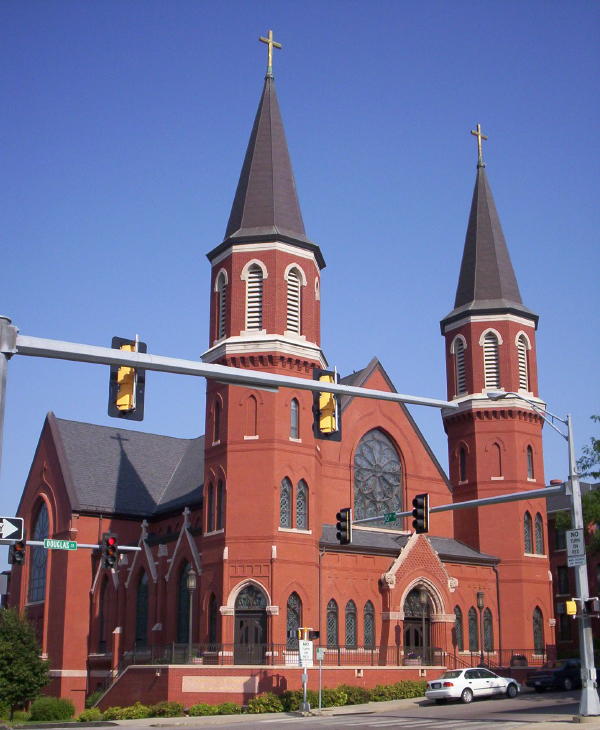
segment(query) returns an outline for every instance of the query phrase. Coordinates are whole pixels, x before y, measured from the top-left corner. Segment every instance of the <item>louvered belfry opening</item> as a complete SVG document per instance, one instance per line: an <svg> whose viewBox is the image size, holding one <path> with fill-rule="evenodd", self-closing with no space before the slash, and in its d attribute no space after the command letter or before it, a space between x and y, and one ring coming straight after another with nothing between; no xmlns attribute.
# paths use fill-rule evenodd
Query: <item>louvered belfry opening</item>
<svg viewBox="0 0 600 730"><path fill-rule="evenodd" d="M246 325L246 330L262 330L263 281L263 274L261 268L255 264L249 268L247 280L247 302Z"/></svg>
<svg viewBox="0 0 600 730"><path fill-rule="evenodd" d="M518 339L517 343L518 359L519 389L522 390L529 391L528 357L527 346L527 342L524 336L522 334Z"/></svg>
<svg viewBox="0 0 600 730"><path fill-rule="evenodd" d="M225 337L226 331L225 316L226 308L227 286L225 276L222 272L217 279L217 307L218 311L217 324L217 338L221 339Z"/></svg>
<svg viewBox="0 0 600 730"><path fill-rule="evenodd" d="M499 346L497 336L492 332L486 332L484 339L483 347L484 361L484 380L486 388L500 388L499 358Z"/></svg>
<svg viewBox="0 0 600 730"><path fill-rule="evenodd" d="M464 395L467 391L466 385L465 362L465 353L464 342L462 338L458 338L455 343L456 390L456 395Z"/></svg>
<svg viewBox="0 0 600 730"><path fill-rule="evenodd" d="M292 269L289 273L287 279L287 323L286 327L288 331L301 334L301 280L298 270Z"/></svg>

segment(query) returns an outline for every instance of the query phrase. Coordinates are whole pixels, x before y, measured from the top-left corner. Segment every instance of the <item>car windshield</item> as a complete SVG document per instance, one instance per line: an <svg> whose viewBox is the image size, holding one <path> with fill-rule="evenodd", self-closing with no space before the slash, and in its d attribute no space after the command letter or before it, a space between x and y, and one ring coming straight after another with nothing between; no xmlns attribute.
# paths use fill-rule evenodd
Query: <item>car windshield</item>
<svg viewBox="0 0 600 730"><path fill-rule="evenodd" d="M453 671L448 671L443 674L439 679L455 678L459 677L461 674L461 670L451 670Z"/></svg>

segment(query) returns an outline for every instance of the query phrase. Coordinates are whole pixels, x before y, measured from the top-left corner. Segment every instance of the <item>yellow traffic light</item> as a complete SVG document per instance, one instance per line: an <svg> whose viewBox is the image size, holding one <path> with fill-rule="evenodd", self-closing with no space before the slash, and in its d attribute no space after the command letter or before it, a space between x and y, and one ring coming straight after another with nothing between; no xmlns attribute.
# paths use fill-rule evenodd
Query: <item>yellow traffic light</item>
<svg viewBox="0 0 600 730"><path fill-rule="evenodd" d="M118 394L116 400L116 408L122 412L129 412L135 410L136 404L136 394L137 376L135 368L123 366L118 368L117 375ZM134 343L120 345L119 349L124 351L133 352L137 350Z"/></svg>
<svg viewBox="0 0 600 730"><path fill-rule="evenodd" d="M568 615L575 616L577 613L577 604L575 600L568 600L565 602L565 606L566 614Z"/></svg>
<svg viewBox="0 0 600 730"><path fill-rule="evenodd" d="M330 434L338 430L337 419L337 406L334 394L322 391L319 395L319 429L321 433ZM326 372L319 377L319 382L334 383L334 375Z"/></svg>
<svg viewBox="0 0 600 730"><path fill-rule="evenodd" d="M145 369L116 364L111 365L109 383L108 416L130 420L143 420L144 410L145 380ZM120 350L125 353L147 353L147 344L140 341L136 334L136 339L116 337L112 337L112 348Z"/></svg>

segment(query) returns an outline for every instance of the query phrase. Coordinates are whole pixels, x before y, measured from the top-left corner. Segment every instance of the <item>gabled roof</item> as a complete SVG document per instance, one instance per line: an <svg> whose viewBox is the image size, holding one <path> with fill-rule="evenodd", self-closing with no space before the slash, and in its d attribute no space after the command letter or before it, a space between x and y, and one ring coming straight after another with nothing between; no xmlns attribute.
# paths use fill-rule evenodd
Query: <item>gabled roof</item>
<svg viewBox="0 0 600 730"><path fill-rule="evenodd" d="M479 164L473 195L454 307L452 311L442 321L442 332L445 325L466 315L473 314L515 313L533 320L537 324L538 316L523 305L518 285L484 166Z"/></svg>
<svg viewBox="0 0 600 730"><path fill-rule="evenodd" d="M211 260L231 244L277 241L288 242L313 251L321 268L326 266L319 247L307 238L296 191L296 187L273 78L267 74L245 156L223 243L209 253L207 257Z"/></svg>
<svg viewBox="0 0 600 730"><path fill-rule="evenodd" d="M182 439L56 418L53 413L49 413L47 419L57 452L73 511L120 515L147 518L201 502L204 464L204 437Z"/></svg>

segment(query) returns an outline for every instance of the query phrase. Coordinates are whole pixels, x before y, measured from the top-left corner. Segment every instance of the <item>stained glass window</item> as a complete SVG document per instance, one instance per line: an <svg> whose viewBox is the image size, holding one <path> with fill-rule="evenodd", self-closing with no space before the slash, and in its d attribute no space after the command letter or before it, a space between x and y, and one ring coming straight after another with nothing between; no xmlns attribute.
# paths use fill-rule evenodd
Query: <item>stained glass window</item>
<svg viewBox="0 0 600 730"><path fill-rule="evenodd" d="M427 599L424 603L420 600L424 589L416 588L409 592L404 603L404 612L405 618L422 618L423 615L428 616L430 609L429 598L426 593Z"/></svg>
<svg viewBox="0 0 600 730"><path fill-rule="evenodd" d="M43 546L34 546L31 550L30 573L29 577L28 598L29 602L43 601L45 597L46 578L47 556L48 552ZM42 501L37 516L31 540L42 541L48 537L49 523L46 503Z"/></svg>
<svg viewBox="0 0 600 730"><path fill-rule="evenodd" d="M492 616L491 612L489 608L485 608L483 615L483 631L484 649L486 652L490 652L494 650L493 629L493 625Z"/></svg>
<svg viewBox="0 0 600 730"><path fill-rule="evenodd" d="M280 526L286 528L291 528L292 524L291 518L292 496L292 485L289 479L287 477L282 480L280 491Z"/></svg>
<svg viewBox="0 0 600 730"><path fill-rule="evenodd" d="M469 650L473 652L478 651L479 647L478 634L478 620L476 608L470 607L468 614L469 645Z"/></svg>
<svg viewBox="0 0 600 730"><path fill-rule="evenodd" d="M544 552L543 520L540 513L537 513L535 519L535 552L543 556Z"/></svg>
<svg viewBox="0 0 600 730"><path fill-rule="evenodd" d="M308 529L308 488L303 479L298 483L296 497L296 529Z"/></svg>
<svg viewBox="0 0 600 730"><path fill-rule="evenodd" d="M299 439L299 401L295 398L291 400L290 407L290 438Z"/></svg>
<svg viewBox="0 0 600 730"><path fill-rule="evenodd" d="M358 445L354 459L354 509L355 519L359 519L402 510L402 473L399 455L391 440L380 430L375 429L365 434ZM394 522L385 524L386 528L402 528L401 518ZM383 520L371 522L370 525L384 525Z"/></svg>
<svg viewBox="0 0 600 730"><path fill-rule="evenodd" d="M184 562L180 569L178 586L177 607L177 643L184 643L188 641L189 625L189 598L190 594L187 587L187 575L190 563Z"/></svg>
<svg viewBox="0 0 600 730"><path fill-rule="evenodd" d="M529 479L534 479L534 471L533 452L532 447L528 445L526 455L527 453L527 475Z"/></svg>
<svg viewBox="0 0 600 730"><path fill-rule="evenodd" d="M454 610L455 616L455 635L456 647L459 652L464 650L463 618L462 611L459 606L455 606Z"/></svg>
<svg viewBox="0 0 600 730"><path fill-rule="evenodd" d="M357 644L357 617L356 606L353 600L349 600L346 605L345 610L345 644L347 648L356 648Z"/></svg>
<svg viewBox="0 0 600 730"><path fill-rule="evenodd" d="M367 649L375 647L375 615L373 603L371 601L367 601L364 607L364 645Z"/></svg>
<svg viewBox="0 0 600 730"><path fill-rule="evenodd" d="M533 553L532 523L532 519L530 513L526 511L524 518L524 552L529 554Z"/></svg>
<svg viewBox="0 0 600 730"><path fill-rule="evenodd" d="M287 603L287 647L291 649L298 649L298 644L297 629L302 626L302 603L300 598L297 593L293 592L289 597ZM293 635L289 633L293 631Z"/></svg>
<svg viewBox="0 0 600 730"><path fill-rule="evenodd" d="M148 615L148 581L146 573L144 571L139 578L136 600L136 629L135 640L137 646L146 646L148 637L147 633Z"/></svg>
<svg viewBox="0 0 600 730"><path fill-rule="evenodd" d="M543 623L543 618L542 613L539 607L535 607L533 614L533 631L534 651L539 654L543 654L545 649Z"/></svg>
<svg viewBox="0 0 600 730"><path fill-rule="evenodd" d="M218 627L218 609L216 596L211 593L208 610L208 640L210 644L216 644L218 635L217 629Z"/></svg>
<svg viewBox="0 0 600 730"><path fill-rule="evenodd" d="M335 600L331 599L327 605L327 615L326 619L327 629L327 647L338 647L338 607Z"/></svg>
<svg viewBox="0 0 600 730"><path fill-rule="evenodd" d="M266 608L267 602L264 594L258 587L253 584L248 584L238 595L235 602L235 609L262 609Z"/></svg>

